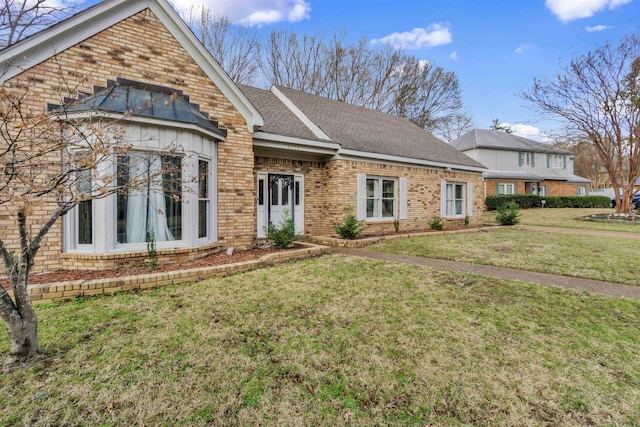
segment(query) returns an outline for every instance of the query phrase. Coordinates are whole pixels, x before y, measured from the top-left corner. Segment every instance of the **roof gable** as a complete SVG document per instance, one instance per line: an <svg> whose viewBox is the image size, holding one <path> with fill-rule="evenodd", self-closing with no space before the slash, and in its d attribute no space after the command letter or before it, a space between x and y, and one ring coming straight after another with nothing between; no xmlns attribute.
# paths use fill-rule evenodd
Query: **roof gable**
<svg viewBox="0 0 640 427"><path fill-rule="evenodd" d="M0 63L8 64L7 70L0 78L1 83L71 47L128 18L146 9L150 9L165 27L245 119L250 132L263 124L263 117L199 41L166 0L106 0L75 15L47 29L33 35L5 49L0 52Z"/></svg>

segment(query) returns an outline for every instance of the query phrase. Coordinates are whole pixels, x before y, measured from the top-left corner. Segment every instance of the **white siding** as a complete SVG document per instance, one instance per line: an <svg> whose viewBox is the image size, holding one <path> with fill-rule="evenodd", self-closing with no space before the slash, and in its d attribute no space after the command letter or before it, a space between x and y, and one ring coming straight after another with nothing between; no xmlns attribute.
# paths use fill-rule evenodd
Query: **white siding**
<svg viewBox="0 0 640 427"><path fill-rule="evenodd" d="M554 177L561 178L573 175L573 159L567 156L567 169L561 168L557 169L553 168L547 168L547 162L546 153L532 153L535 157L535 166L526 166L528 165L519 166L519 151L514 151L487 149L482 148L466 151L465 154L474 154L473 158L491 170L507 170L527 172L545 177Z"/></svg>

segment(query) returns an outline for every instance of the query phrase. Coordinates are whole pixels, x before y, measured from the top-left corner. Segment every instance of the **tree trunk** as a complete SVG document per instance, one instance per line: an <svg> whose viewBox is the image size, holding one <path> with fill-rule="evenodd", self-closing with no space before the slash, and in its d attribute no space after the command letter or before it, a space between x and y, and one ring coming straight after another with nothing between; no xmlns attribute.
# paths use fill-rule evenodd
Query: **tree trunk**
<svg viewBox="0 0 640 427"><path fill-rule="evenodd" d="M9 355L4 362L4 371L9 372L19 368L28 366L40 359L41 355L39 351L37 331L37 318L34 316L30 318L17 318L7 325L10 342L10 348Z"/></svg>

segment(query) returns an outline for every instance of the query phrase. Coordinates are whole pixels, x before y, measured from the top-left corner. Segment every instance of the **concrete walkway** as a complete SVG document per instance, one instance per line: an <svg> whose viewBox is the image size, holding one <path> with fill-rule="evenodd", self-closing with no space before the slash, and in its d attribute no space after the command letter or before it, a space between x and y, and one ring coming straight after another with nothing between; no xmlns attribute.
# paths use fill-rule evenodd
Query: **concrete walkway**
<svg viewBox="0 0 640 427"><path fill-rule="evenodd" d="M554 286L583 291L594 292L617 297L640 299L640 286L632 286L601 281L525 271L521 270L475 264L464 262L429 258L372 251L364 249L338 248L332 248L332 252L342 254L357 256L380 260L420 266L441 270L465 272L490 277ZM582 230L574 230L578 233L585 234ZM546 230L553 230L549 227L540 227ZM626 238L631 233L625 233Z"/></svg>

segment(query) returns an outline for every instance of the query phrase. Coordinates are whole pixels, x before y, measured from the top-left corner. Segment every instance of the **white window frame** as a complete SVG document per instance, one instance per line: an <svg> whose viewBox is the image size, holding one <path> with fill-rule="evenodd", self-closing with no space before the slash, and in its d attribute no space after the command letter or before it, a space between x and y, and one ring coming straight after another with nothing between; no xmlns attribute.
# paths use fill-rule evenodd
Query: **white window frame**
<svg viewBox="0 0 640 427"><path fill-rule="evenodd" d="M398 179L394 177L378 176L367 175L365 191L368 187L369 180L377 183L377 185L374 189L374 195L369 197L368 190L365 195L365 203L366 221L378 221L393 220L398 217L398 201L399 197L398 190ZM382 207L384 200L392 200L393 211L391 216L383 216ZM384 181L393 182L393 197L384 197L383 192ZM373 211L373 215L369 215L367 203L371 200L374 201Z"/></svg>
<svg viewBox="0 0 640 427"><path fill-rule="evenodd" d="M551 154L550 157L550 163L549 167L552 169L563 169L564 167L564 155L558 154Z"/></svg>
<svg viewBox="0 0 640 427"><path fill-rule="evenodd" d="M447 197L445 201L445 216L449 218L462 217L466 216L466 183L458 182L447 182L446 187L446 193ZM459 188L462 190L460 192L462 196L461 198L456 198L456 189ZM456 208L459 201L460 205L460 213L456 213ZM450 197L451 193L454 196Z"/></svg>
<svg viewBox="0 0 640 427"><path fill-rule="evenodd" d="M515 194L515 185L512 183L498 183L497 186L497 194L500 195L508 195ZM500 191L500 186L502 186L503 190L504 191Z"/></svg>
<svg viewBox="0 0 640 427"><path fill-rule="evenodd" d="M440 202L440 217L445 218L458 219L467 217L472 217L474 213L473 203L474 199L473 193L474 187L473 182L455 181L450 181L442 180L440 186L440 191L441 195ZM447 207L447 189L449 185L462 185L463 191L462 189L463 198L457 200L462 200L462 213L460 214L450 213Z"/></svg>
<svg viewBox="0 0 640 427"><path fill-rule="evenodd" d="M534 161L533 159L534 153L528 152L519 152L519 164L521 167L524 166L534 166Z"/></svg>
<svg viewBox="0 0 640 427"><path fill-rule="evenodd" d="M586 187L584 186L578 186L577 189L577 196L586 196Z"/></svg>

